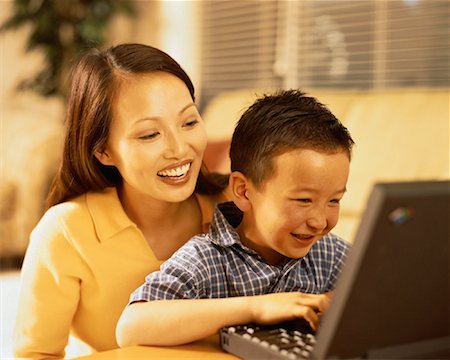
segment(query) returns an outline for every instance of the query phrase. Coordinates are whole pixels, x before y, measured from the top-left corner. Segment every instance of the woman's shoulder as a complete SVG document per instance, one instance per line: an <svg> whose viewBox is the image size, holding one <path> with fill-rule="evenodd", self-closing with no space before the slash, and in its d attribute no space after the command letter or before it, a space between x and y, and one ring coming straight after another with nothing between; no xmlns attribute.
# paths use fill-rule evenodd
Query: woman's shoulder
<svg viewBox="0 0 450 360"><path fill-rule="evenodd" d="M115 187L109 187L102 190L94 191L90 191L74 197L61 203L54 205L49 208L47 212L58 214L70 214L81 211L85 211L93 204L101 204L105 202L118 201L117 191Z"/></svg>
<svg viewBox="0 0 450 360"><path fill-rule="evenodd" d="M63 228L75 228L84 226L88 226L94 222L94 218L97 213L102 212L107 214L111 214L111 203L119 202L115 188L108 188L100 191L84 193L66 201L55 205L49 208L44 214L35 229L35 231L44 231L48 233L59 231Z"/></svg>
<svg viewBox="0 0 450 360"><path fill-rule="evenodd" d="M86 193L76 197L58 204L51 206L43 215L37 226L38 228L47 225L58 225L62 221L72 218L80 218L78 217L87 211L86 202L86 198L87 194Z"/></svg>
<svg viewBox="0 0 450 360"><path fill-rule="evenodd" d="M53 206L49 208L46 212L44 216L48 216L54 218L62 218L67 219L73 217L78 217L84 213L88 213L90 206L103 203L103 202L108 200L108 198L112 198L117 197L115 188L107 188L100 191L90 192L84 193L75 197Z"/></svg>

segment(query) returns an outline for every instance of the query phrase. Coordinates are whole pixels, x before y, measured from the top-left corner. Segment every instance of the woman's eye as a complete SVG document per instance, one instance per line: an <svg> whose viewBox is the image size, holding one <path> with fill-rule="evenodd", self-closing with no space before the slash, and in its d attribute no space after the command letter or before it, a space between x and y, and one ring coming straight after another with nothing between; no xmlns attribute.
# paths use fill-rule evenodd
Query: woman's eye
<svg viewBox="0 0 450 360"><path fill-rule="evenodd" d="M142 136L139 137L140 140L149 140L154 138L160 133L156 132L154 132L152 133L146 134Z"/></svg>
<svg viewBox="0 0 450 360"><path fill-rule="evenodd" d="M198 124L199 121L196 119L192 119L194 120L187 121L185 124L185 126L189 127L193 127L197 124Z"/></svg>

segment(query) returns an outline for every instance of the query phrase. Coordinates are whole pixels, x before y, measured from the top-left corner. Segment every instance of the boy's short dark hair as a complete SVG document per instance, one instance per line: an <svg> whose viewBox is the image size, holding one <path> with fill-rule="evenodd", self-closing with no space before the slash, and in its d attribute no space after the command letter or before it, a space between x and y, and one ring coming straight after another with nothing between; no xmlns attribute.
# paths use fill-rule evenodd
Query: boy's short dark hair
<svg viewBox="0 0 450 360"><path fill-rule="evenodd" d="M309 149L330 153L346 151L350 159L352 147L354 143L347 129L331 112L327 107L314 98L298 90L283 90L271 95L266 95L259 99L244 112L235 129L230 146L231 171L239 171L252 181L255 186L260 186L262 182L273 170L272 158L288 151L300 148Z"/></svg>

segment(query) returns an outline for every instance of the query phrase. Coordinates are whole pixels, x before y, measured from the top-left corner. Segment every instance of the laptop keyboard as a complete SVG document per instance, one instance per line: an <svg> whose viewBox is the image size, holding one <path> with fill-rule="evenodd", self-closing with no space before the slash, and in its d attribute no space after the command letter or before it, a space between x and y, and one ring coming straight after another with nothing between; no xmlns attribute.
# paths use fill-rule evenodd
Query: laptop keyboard
<svg viewBox="0 0 450 360"><path fill-rule="evenodd" d="M312 329L307 326L302 322L295 321L274 326L244 325L226 327L222 329L220 335L222 348L228 352L244 359L258 359L263 360L288 359L292 360L303 359L309 359L312 351L316 342L315 334Z"/></svg>

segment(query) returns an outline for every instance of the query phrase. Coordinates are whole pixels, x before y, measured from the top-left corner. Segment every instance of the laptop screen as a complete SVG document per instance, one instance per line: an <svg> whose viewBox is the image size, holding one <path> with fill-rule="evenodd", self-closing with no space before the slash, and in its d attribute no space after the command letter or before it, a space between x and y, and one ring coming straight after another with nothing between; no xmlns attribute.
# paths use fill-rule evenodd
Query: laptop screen
<svg viewBox="0 0 450 360"><path fill-rule="evenodd" d="M317 343L313 353L316 359L360 357L377 358L388 356L395 357L401 354L435 351L443 341L448 342L449 330L449 265L450 181L419 181L402 183L379 183L374 186L348 259L340 278L330 308L322 320L317 336ZM444 347L448 350L448 343Z"/></svg>

